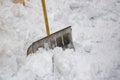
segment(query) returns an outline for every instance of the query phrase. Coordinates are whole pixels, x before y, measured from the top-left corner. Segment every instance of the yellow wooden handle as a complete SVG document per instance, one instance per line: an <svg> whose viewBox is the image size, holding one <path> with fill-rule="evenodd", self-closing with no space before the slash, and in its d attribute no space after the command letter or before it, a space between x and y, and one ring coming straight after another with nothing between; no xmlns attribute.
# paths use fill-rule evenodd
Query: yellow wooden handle
<svg viewBox="0 0 120 80"><path fill-rule="evenodd" d="M45 2L45 0L41 0L43 9L44 17L45 24L46 26L46 30L47 36L50 35L50 32L48 20L46 7Z"/></svg>

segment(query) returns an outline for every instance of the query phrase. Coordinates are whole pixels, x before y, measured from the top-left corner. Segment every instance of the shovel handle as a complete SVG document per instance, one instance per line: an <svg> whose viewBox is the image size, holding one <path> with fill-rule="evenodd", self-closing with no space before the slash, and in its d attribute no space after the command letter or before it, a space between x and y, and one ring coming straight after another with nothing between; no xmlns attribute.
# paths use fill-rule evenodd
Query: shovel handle
<svg viewBox="0 0 120 80"><path fill-rule="evenodd" d="M48 37L50 34L50 32L48 20L46 7L45 0L41 0L42 4L43 11L44 15L44 19L46 27L46 32Z"/></svg>

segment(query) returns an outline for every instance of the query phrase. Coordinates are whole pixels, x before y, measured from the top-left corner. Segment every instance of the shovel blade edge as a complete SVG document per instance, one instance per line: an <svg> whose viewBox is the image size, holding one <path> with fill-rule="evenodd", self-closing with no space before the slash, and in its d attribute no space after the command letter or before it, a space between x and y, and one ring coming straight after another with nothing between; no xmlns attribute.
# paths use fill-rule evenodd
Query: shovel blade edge
<svg viewBox="0 0 120 80"><path fill-rule="evenodd" d="M62 47L63 49L64 50L68 48L76 50L75 49L73 44L72 35L72 29L70 25L69 27L65 28L54 33L48 36L36 41L31 44L27 51L27 55L31 54L29 53L34 53L40 48L45 48L46 50L53 49L56 47Z"/></svg>

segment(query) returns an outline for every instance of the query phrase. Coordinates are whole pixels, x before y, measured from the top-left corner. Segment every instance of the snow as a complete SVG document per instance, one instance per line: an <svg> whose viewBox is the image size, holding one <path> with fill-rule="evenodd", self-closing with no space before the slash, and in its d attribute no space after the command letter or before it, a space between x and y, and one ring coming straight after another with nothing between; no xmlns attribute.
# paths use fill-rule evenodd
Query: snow
<svg viewBox="0 0 120 80"><path fill-rule="evenodd" d="M53 50L46 51L46 50L40 48L36 53L26 56L26 52L31 43L46 36L42 7L40 0L26 0L26 8L20 4L13 4L11 0L0 0L0 80L120 80L120 43L120 1L118 0L61 0L46 0L46 2L51 33L57 31L70 25L72 26L72 32L73 40L75 48L75 51L71 49L68 49L64 51L58 47Z"/></svg>

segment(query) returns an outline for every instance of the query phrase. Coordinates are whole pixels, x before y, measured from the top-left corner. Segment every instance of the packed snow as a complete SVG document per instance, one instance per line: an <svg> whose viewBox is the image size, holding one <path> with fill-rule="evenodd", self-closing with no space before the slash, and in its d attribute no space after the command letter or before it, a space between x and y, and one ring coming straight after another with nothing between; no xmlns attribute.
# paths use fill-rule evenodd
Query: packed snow
<svg viewBox="0 0 120 80"><path fill-rule="evenodd" d="M72 35L75 48L75 52L73 49L67 49L63 51L59 46L52 50L47 51L41 48L35 53L27 56L27 50L30 45L35 41L40 39L46 36L46 33L42 8L41 1L39 0L25 0L26 6L19 4L15 4L10 0L0 0L0 80L120 80L120 0L46 0L48 15L51 33L53 33L68 26L72 25Z"/></svg>

